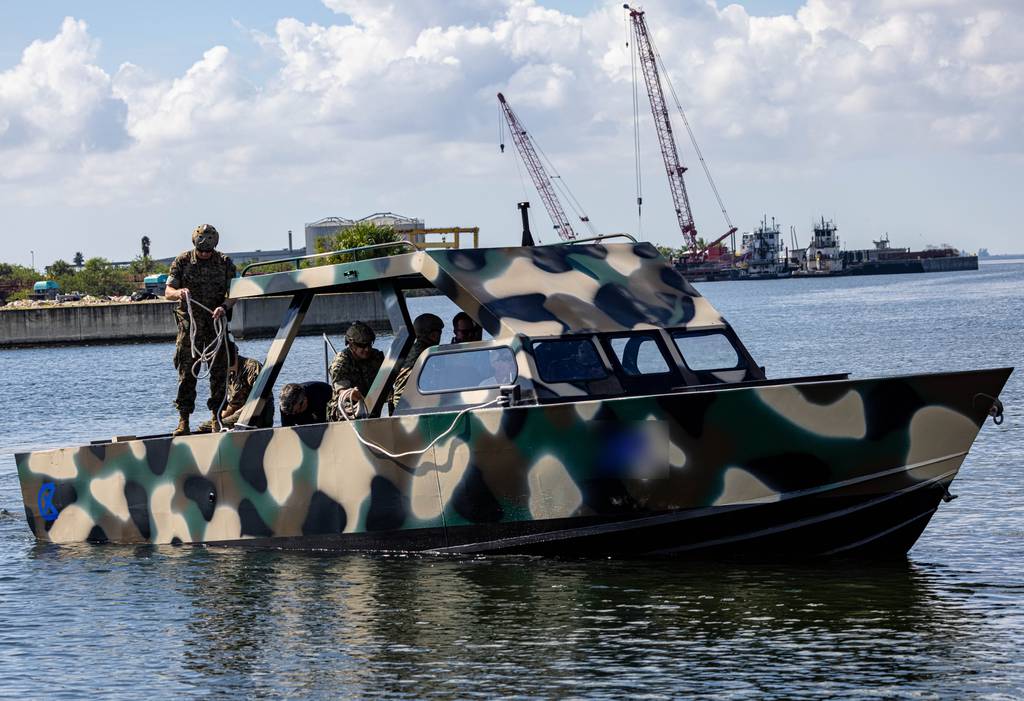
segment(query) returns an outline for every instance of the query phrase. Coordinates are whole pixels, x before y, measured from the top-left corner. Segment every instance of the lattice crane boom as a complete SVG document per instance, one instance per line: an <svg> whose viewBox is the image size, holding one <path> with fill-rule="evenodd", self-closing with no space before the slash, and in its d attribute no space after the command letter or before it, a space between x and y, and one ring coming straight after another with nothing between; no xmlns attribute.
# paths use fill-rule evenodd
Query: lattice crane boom
<svg viewBox="0 0 1024 701"><path fill-rule="evenodd" d="M545 169L529 134L519 120L502 94L498 93L497 97L514 142L558 234L564 240L572 240L578 238L562 206L550 177Z"/></svg>
<svg viewBox="0 0 1024 701"><path fill-rule="evenodd" d="M679 226L689 250L694 253L698 252L697 233L683 176L687 169L681 161L675 140L657 65L657 58L649 35L644 12L625 5L630 17L636 47L649 98L656 131L668 178L670 190Z"/></svg>

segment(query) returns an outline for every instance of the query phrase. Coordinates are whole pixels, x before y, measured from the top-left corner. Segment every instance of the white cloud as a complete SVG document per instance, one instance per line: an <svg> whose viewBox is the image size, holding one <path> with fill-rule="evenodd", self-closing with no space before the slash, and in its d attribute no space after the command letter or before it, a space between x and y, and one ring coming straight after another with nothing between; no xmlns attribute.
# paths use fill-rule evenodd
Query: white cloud
<svg viewBox="0 0 1024 701"><path fill-rule="evenodd" d="M494 148L496 114L494 93L504 91L550 155L594 171L631 168L632 99L622 4L611 1L584 17L574 17L529 0L379 2L368 0L323 0L338 16L332 27L280 18L272 34L254 34L255 42L279 63L270 79L251 77L225 46L212 46L182 76L160 76L159 67L124 64L112 77L96 64L100 46L83 21L67 18L54 38L32 42L16 65L0 74L0 151L7 165L0 173L0 198L21 202L151 201L174 197L185 184L236 191L273 177L283 191L345 176L405 188L465 173L494 174L479 154ZM1024 152L1020 116L1024 110L1024 7L1010 0L912 0L810 0L794 15L757 17L724 2L654 0L646 5L651 29L706 152L722 170L784 161L789 170L830 158L926 153L944 149L1017 154ZM641 87L641 118L648 120L646 98ZM643 136L649 149L654 138L646 121Z"/></svg>
<svg viewBox="0 0 1024 701"><path fill-rule="evenodd" d="M127 137L124 127L126 105L111 95L109 76L92 63L99 48L98 42L89 37L85 23L67 17L56 37L49 41L36 41L26 48L18 65L0 74L0 150L32 150L42 154L72 151L85 152L117 149L125 144Z"/></svg>

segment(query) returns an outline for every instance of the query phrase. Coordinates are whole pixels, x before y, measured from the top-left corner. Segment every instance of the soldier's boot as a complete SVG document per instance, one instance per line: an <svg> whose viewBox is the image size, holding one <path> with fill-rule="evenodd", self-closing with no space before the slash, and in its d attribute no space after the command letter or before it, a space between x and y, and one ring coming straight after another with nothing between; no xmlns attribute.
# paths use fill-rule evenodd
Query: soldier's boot
<svg viewBox="0 0 1024 701"><path fill-rule="evenodd" d="M213 432L216 428L217 413L214 409L211 419L202 422L193 433L201 434Z"/></svg>
<svg viewBox="0 0 1024 701"><path fill-rule="evenodd" d="M172 436L190 435L189 418L190 414L185 412L180 412L178 425L172 433Z"/></svg>

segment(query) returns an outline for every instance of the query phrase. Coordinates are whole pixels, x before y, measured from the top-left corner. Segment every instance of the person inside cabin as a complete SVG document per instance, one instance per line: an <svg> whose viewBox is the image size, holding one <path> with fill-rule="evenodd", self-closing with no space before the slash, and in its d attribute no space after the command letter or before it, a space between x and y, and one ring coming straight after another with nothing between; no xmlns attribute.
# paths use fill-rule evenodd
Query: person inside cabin
<svg viewBox="0 0 1024 701"><path fill-rule="evenodd" d="M354 405L365 398L384 360L383 352L373 347L375 333L365 322L357 321L351 324L345 333L346 347L335 356L329 368L329 376L332 392L327 411L329 421L339 421L344 419L340 409L340 402L344 400Z"/></svg>
<svg viewBox="0 0 1024 701"><path fill-rule="evenodd" d="M429 312L418 316L413 323L413 328L415 335L415 340L411 349L401 366L394 381L391 394L388 400L390 411L394 411L404 391L418 357L427 349L439 344L444 326L443 319Z"/></svg>
<svg viewBox="0 0 1024 701"><path fill-rule="evenodd" d="M493 373L478 384L482 387L489 387L506 385L511 383L516 375L516 367L515 358L508 349L502 348L490 351L489 356L489 362Z"/></svg>
<svg viewBox="0 0 1024 701"><path fill-rule="evenodd" d="M491 374L491 368L486 359L486 354L472 352L457 355L449 366L465 386L476 386L480 384L481 380ZM465 312L460 310L452 319L453 333L451 344L469 343L482 340L482 327ZM458 380L452 378L452 386L460 384Z"/></svg>
<svg viewBox="0 0 1024 701"><path fill-rule="evenodd" d="M331 385L325 382L311 381L303 383L290 383L285 385L280 392L280 413L282 426L296 426L323 423L328 420L328 407L333 391Z"/></svg>
<svg viewBox="0 0 1024 701"><path fill-rule="evenodd" d="M482 338L482 327L476 322L464 311L460 311L452 319L453 333L452 344L480 341Z"/></svg>
<svg viewBox="0 0 1024 701"><path fill-rule="evenodd" d="M236 275L236 268L231 259L216 250L219 240L219 233L211 224L202 224L193 231L192 238L193 248L182 253L171 263L164 296L168 300L180 302L175 311L177 335L173 362L178 374L178 387L174 405L179 414L179 422L172 435L177 436L190 434L189 419L195 407L197 379L192 370L194 362L191 332L194 332L195 351L200 351L214 341L216 337L214 321L227 315L234 301L226 299L230 282ZM217 353L209 369L210 396L207 405L213 415L211 421L217 419L217 412L224 399L228 363L224 353Z"/></svg>
<svg viewBox="0 0 1024 701"><path fill-rule="evenodd" d="M234 342L228 341L227 352L229 358L227 403L221 411L221 426L229 429L234 427L240 418L242 410L263 367L259 361L241 356ZM273 426L274 407L272 398L268 398L260 415L254 420L254 426L260 428ZM216 429L212 418L199 425L195 433L207 433Z"/></svg>

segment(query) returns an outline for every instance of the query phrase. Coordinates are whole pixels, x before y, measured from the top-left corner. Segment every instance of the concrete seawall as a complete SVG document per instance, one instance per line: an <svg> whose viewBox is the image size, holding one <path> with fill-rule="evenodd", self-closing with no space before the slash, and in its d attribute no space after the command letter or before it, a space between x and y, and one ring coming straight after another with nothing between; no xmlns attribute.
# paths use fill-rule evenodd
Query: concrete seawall
<svg viewBox="0 0 1024 701"><path fill-rule="evenodd" d="M176 338L177 329L173 314L174 302L139 302L135 303L86 306L54 306L0 311L0 347L10 347L53 344L89 344L168 340ZM373 293L322 294L315 297L300 329L303 334L343 332L353 320L362 320L379 330L389 329L389 322L380 296ZM290 302L290 297L249 299L241 301L233 309L231 330L236 338L247 339L271 336L275 334Z"/></svg>

